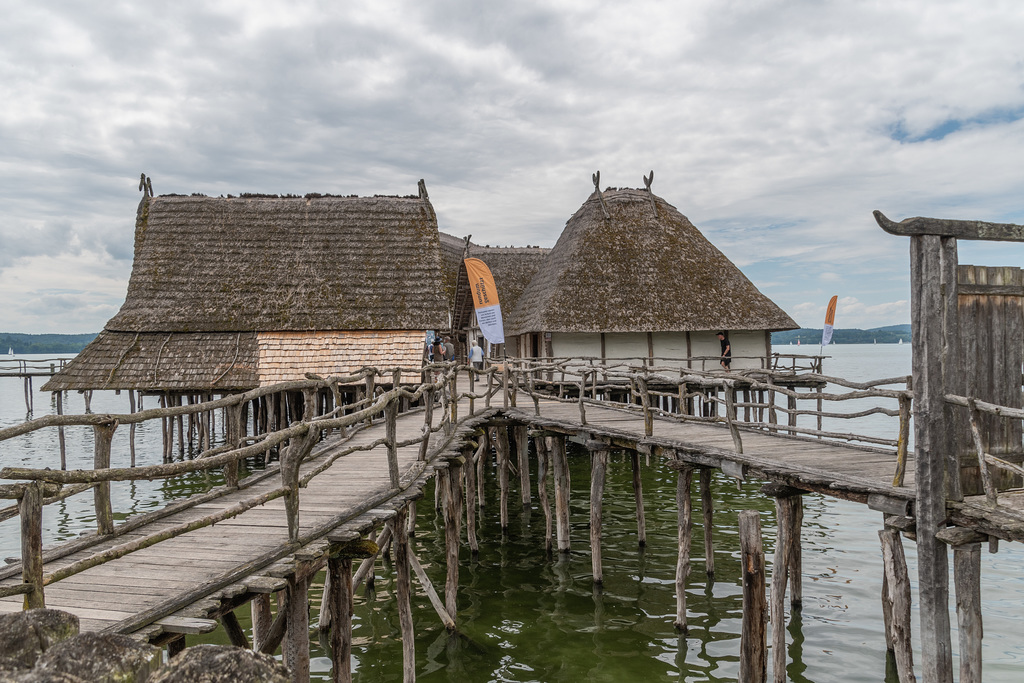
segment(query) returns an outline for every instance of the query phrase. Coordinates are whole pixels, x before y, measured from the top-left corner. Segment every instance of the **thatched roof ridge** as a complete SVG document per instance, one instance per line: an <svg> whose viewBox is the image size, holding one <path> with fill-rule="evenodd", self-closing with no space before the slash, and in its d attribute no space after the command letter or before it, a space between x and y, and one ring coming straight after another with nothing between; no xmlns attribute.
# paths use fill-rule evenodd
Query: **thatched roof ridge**
<svg viewBox="0 0 1024 683"><path fill-rule="evenodd" d="M506 323L506 335L545 331L572 332L687 331L723 329L776 330L797 328L796 323L751 283L736 266L717 249L676 208L646 190L618 189L601 194L611 218L605 218L600 198L594 192L569 221L543 265L525 289Z"/></svg>
<svg viewBox="0 0 1024 683"><path fill-rule="evenodd" d="M135 258L126 300L118 314L106 324L106 330L130 332L228 332L270 330L381 330L438 328L447 321L445 300L437 285L441 277L440 246L435 213L427 197L345 197L310 194L303 197L239 197L169 196L145 197L139 205L135 239Z"/></svg>

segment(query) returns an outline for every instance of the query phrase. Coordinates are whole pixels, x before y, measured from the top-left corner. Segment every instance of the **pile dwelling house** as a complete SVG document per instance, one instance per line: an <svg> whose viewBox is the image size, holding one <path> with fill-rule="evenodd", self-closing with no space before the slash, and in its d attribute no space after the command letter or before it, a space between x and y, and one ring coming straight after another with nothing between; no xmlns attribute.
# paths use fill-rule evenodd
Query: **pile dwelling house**
<svg viewBox="0 0 1024 683"><path fill-rule="evenodd" d="M422 180L417 195L364 197L309 194L302 196L243 195L222 197L170 195L153 196L146 182L136 218L134 263L124 304L93 342L41 389L45 391L125 390L159 396L162 404L173 405L305 378L309 373L325 377L353 374L363 368L421 367L426 330L442 329L447 323L446 301L436 285L441 279L440 245L436 216ZM303 416L301 390L262 397L251 408L260 431ZM371 386L340 387L343 400L357 401ZM319 397L318 413L330 412L334 394L325 390ZM416 369L398 381L417 384L422 378Z"/></svg>

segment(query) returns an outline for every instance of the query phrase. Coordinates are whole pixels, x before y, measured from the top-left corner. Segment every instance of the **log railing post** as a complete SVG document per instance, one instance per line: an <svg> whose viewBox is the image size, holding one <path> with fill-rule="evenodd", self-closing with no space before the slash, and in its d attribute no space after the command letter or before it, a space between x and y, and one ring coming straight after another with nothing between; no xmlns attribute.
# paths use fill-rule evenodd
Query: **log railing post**
<svg viewBox="0 0 1024 683"><path fill-rule="evenodd" d="M652 436L653 432L653 413L651 409L651 404L646 377L637 376L636 381L640 395L642 408L643 412L645 436Z"/></svg>
<svg viewBox="0 0 1024 683"><path fill-rule="evenodd" d="M555 492L555 512L557 545L560 553L570 553L569 503L570 483L570 476L567 459L565 437L560 435L552 436L550 453L553 465Z"/></svg>
<svg viewBox="0 0 1024 683"><path fill-rule="evenodd" d="M902 396L898 399L899 405L899 427L897 447L897 458L896 470L893 479L892 485L896 487L902 487L904 482L908 450L911 404L911 398L906 396Z"/></svg>
<svg viewBox="0 0 1024 683"><path fill-rule="evenodd" d="M67 470L66 459L66 450L65 431L63 425L58 428L59 449L60 455L61 470ZM64 392L58 391L53 394L56 400L56 412L58 416L63 415L63 398ZM132 442L132 456L134 464L134 442ZM132 427L134 437L134 423Z"/></svg>
<svg viewBox="0 0 1024 683"><path fill-rule="evenodd" d="M94 487L94 503L96 515L97 533L101 535L112 533L114 527L111 503L109 482L99 482ZM117 421L93 426L94 438L94 470L110 468L111 443L114 432L118 425Z"/></svg>
<svg viewBox="0 0 1024 683"><path fill-rule="evenodd" d="M471 417L475 415L475 388L476 370L471 363L468 370L469 414Z"/></svg>
<svg viewBox="0 0 1024 683"><path fill-rule="evenodd" d="M692 465L684 464L678 473L676 494L677 514L677 558L675 582L676 598L676 618L674 624L677 629L685 634L688 630L686 591L687 582L690 571L690 549L692 537L692 504L691 500L692 480Z"/></svg>
<svg viewBox="0 0 1024 683"><path fill-rule="evenodd" d="M736 453L743 454L743 449L741 437L737 424L736 410L734 396L734 389L727 384L724 388L724 393L726 405L726 418Z"/></svg>
<svg viewBox="0 0 1024 683"><path fill-rule="evenodd" d="M366 372L365 383L366 398L369 403L372 403L375 391L375 380L376 376L374 371L368 368ZM366 424L369 426L373 424L373 415L368 413Z"/></svg>
<svg viewBox="0 0 1024 683"><path fill-rule="evenodd" d="M400 483L400 478L397 448L397 419L399 404L399 400L397 396L385 405L385 424L388 467L390 482L392 488L398 488Z"/></svg>
<svg viewBox="0 0 1024 683"><path fill-rule="evenodd" d="M418 460L422 462L426 460L430 437L432 430L432 425L434 405L434 389L428 385L423 394L425 403L424 414L423 437L420 446Z"/></svg>
<svg viewBox="0 0 1024 683"><path fill-rule="evenodd" d="M602 527L603 519L602 508L608 456L607 447L599 446L591 449L591 461L590 522L590 535L592 566L593 583L597 585L603 585L602 544Z"/></svg>
<svg viewBox="0 0 1024 683"><path fill-rule="evenodd" d="M884 612L889 615L887 639L889 648L894 654L898 678L901 683L915 681L911 635L911 586L901 538L898 530L887 527L879 532L883 558L883 590Z"/></svg>
<svg viewBox="0 0 1024 683"><path fill-rule="evenodd" d="M244 402L240 401L237 403L227 407L226 411L227 425L227 442L234 448L238 448L242 437L242 417ZM224 466L225 485L230 488L237 488L239 477L239 465L236 459Z"/></svg>
<svg viewBox="0 0 1024 683"><path fill-rule="evenodd" d="M981 574L980 543L971 543L954 547L954 578L956 597L956 611L958 619L960 674L959 683L982 683L982 638L983 634L980 584Z"/></svg>
<svg viewBox="0 0 1024 683"><path fill-rule="evenodd" d="M581 374L579 385L579 401L578 401L580 417L580 422L582 425L586 425L585 399L585 392L586 380L588 371L584 370Z"/></svg>
<svg viewBox="0 0 1024 683"><path fill-rule="evenodd" d="M24 595L24 609L40 608L45 607L43 587L42 530L42 513L43 481L34 481L26 484L19 502L19 510L21 522L21 539L22 573L23 582L31 586L32 590Z"/></svg>

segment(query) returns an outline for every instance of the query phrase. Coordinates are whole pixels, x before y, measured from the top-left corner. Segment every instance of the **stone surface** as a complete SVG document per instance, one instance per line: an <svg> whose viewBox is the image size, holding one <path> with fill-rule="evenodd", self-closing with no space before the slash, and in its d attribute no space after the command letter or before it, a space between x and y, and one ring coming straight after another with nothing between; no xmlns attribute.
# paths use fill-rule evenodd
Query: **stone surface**
<svg viewBox="0 0 1024 683"><path fill-rule="evenodd" d="M155 678L151 679L151 683L235 683L239 681L250 683L289 683L290 679L287 668L271 656L236 647L215 645L198 645L189 648L174 658Z"/></svg>
<svg viewBox="0 0 1024 683"><path fill-rule="evenodd" d="M0 615L0 671L10 671L32 669L38 658L54 644L78 634L79 630L79 619L71 614L57 610L42 608Z"/></svg>
<svg viewBox="0 0 1024 683"><path fill-rule="evenodd" d="M162 651L158 648L135 640L127 636L114 634L85 633L56 644L47 650L36 663L36 670L42 673L65 673L74 675L94 683L140 683L149 679L150 675L159 669L162 659Z"/></svg>
<svg viewBox="0 0 1024 683"><path fill-rule="evenodd" d="M33 669L28 671L7 673L0 672L0 680L4 683L92 683L86 679L66 673L58 672L46 672Z"/></svg>

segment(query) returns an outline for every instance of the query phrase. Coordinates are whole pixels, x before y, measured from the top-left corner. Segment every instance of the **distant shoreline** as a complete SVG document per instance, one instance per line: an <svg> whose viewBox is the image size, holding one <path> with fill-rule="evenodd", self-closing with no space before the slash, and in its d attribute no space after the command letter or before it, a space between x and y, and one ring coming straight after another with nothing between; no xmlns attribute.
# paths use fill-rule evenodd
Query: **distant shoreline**
<svg viewBox="0 0 1024 683"><path fill-rule="evenodd" d="M832 342L839 344L867 344L880 343L896 344L903 343L908 345L911 341L911 326L907 324L868 329L847 328L834 330ZM772 333L772 345L781 345L796 344L798 339L802 345L819 345L822 338L822 328L802 328L801 329Z"/></svg>
<svg viewBox="0 0 1024 683"><path fill-rule="evenodd" d="M6 355L9 350L13 350L15 355L21 354L78 353L96 337L98 333L76 334L40 334L0 333L0 355Z"/></svg>

